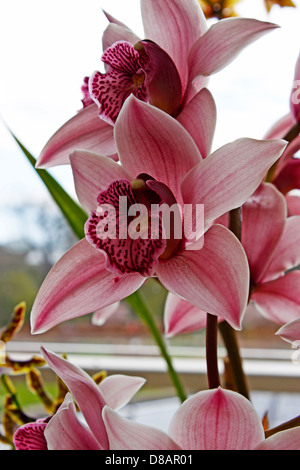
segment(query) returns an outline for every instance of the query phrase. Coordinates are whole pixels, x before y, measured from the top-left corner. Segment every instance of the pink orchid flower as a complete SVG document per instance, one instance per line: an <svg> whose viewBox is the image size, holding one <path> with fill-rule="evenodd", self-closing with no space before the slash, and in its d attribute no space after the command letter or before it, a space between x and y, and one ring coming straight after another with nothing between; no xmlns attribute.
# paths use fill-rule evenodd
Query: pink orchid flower
<svg viewBox="0 0 300 470"><path fill-rule="evenodd" d="M230 63L246 46L277 26L267 22L244 18L232 18L220 21L207 30L207 22L197 0L141 0L141 8L145 40L141 40L137 35L122 23L107 15L110 23L103 35L103 54L102 59L106 67L106 73L95 72L90 80L88 92L86 78L82 89L84 94L83 103L85 107L59 129L46 144L39 157L37 166L43 168L69 163L69 156L73 150L84 149L117 159L113 135L113 125L126 98L131 94L164 110L177 118L191 100L207 82L207 77L219 71ZM101 119L98 119L98 104ZM97 104L91 104L91 97Z"/></svg>
<svg viewBox="0 0 300 470"><path fill-rule="evenodd" d="M70 393L67 394L62 404L54 415L45 419L39 419L35 422L23 425L16 432L14 436L14 443L17 450L104 450L109 449L108 439L102 415L103 408L107 405L114 409L119 409L128 403L131 398L135 395L145 382L144 378L121 375L113 375L106 377L98 386L87 373L70 362L43 348L43 354L49 366L64 382L72 394L81 412L85 422L78 418L73 399Z"/></svg>
<svg viewBox="0 0 300 470"><path fill-rule="evenodd" d="M107 406L104 407L103 416L111 450L250 450L300 450L300 427L279 432L265 439L264 429L260 418L250 401L239 394L219 387L216 389L201 391L187 399L174 414L169 427L168 434L153 427L133 422L123 417Z"/></svg>
<svg viewBox="0 0 300 470"><path fill-rule="evenodd" d="M256 189L268 169L281 154L285 146L283 141L240 139L221 148L203 160L194 141L178 121L159 109L141 101L131 95L124 103L114 130L121 165L103 156L84 151L76 151L71 157L71 161L77 195L83 207L92 214L85 226L87 236L68 251L49 272L36 298L31 315L32 333L40 333L64 321L101 309L122 299L134 292L151 276L157 276L166 289L184 298L196 306L215 315L221 315L235 328L240 329L242 317L247 303L249 280L249 270L244 250L234 235L225 227L218 225L207 228L215 218L244 203ZM186 238L154 239L150 238L100 239L94 233L100 218L97 213L97 201L115 206L121 196L132 203L143 201L148 205L154 201L168 204L177 201L178 206L202 204L205 208L204 218L205 242L201 249L186 243Z"/></svg>
<svg viewBox="0 0 300 470"><path fill-rule="evenodd" d="M300 317L300 295L299 291L300 271L293 270L300 262L300 216L287 217L287 209L285 200L282 194L270 183L263 183L242 207L242 234L241 241L246 253L249 265L251 282L250 299L255 305L259 312L272 321L283 325L288 322ZM167 336L173 336L178 333L191 332L205 327L206 323L205 311L197 309L192 305L172 294L168 294L164 312L165 326L165 332Z"/></svg>

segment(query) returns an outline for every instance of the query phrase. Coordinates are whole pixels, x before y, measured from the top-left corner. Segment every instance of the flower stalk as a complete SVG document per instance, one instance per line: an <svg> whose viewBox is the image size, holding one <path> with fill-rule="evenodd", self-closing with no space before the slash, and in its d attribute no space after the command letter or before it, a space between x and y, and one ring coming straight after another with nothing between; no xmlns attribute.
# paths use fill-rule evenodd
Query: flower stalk
<svg viewBox="0 0 300 470"><path fill-rule="evenodd" d="M208 385L210 389L217 388L220 386L220 380L218 366L217 344L218 328L218 317L209 313L207 314L206 335L206 351L207 373Z"/></svg>
<svg viewBox="0 0 300 470"><path fill-rule="evenodd" d="M248 399L250 399L248 383L247 382L247 378L244 372L236 331L225 321L219 322L219 329L223 339L225 347L226 347L236 387L238 392ZM241 215L241 207L229 211L229 228L241 242L241 230L242 226Z"/></svg>
<svg viewBox="0 0 300 470"><path fill-rule="evenodd" d="M140 290L126 298L126 300L130 306L131 306L138 316L148 328L152 335L152 336L160 350L162 356L167 364L169 376L176 390L178 396L181 401L185 401L187 397L180 379L173 365L172 360L167 350L165 343L161 334L146 303L143 295Z"/></svg>

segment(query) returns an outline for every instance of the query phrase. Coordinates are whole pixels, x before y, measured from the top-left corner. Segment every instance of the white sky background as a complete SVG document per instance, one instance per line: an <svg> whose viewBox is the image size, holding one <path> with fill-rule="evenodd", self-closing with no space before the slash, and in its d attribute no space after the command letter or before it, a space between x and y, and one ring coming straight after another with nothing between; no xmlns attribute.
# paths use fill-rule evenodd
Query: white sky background
<svg viewBox="0 0 300 470"><path fill-rule="evenodd" d="M83 77L101 68L101 38L107 22L101 10L103 8L122 21L143 37L138 0L12 0L8 1L0 0L0 115L25 146L37 157L45 143L54 132L81 107L81 86ZM218 120L214 148L238 138L245 137L261 138L271 125L289 110L289 96L293 79L295 63L300 51L300 0L295 1L299 9L273 7L270 16L266 13L262 0L244 0L235 9L244 17L252 17L277 23L281 28L268 34L249 47L230 65L211 79L209 87L215 98L218 110ZM3 209L11 204L25 204L32 201L49 201L48 193L3 125L0 121L0 242L15 236L18 229L9 218L3 216ZM69 165L56 168L50 171L66 189L74 196L73 182Z"/></svg>

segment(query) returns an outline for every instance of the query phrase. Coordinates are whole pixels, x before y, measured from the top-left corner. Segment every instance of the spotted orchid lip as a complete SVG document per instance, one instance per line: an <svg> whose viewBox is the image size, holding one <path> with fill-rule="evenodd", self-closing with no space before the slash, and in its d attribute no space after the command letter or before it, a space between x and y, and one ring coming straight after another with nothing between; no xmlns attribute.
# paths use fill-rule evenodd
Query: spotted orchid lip
<svg viewBox="0 0 300 470"><path fill-rule="evenodd" d="M92 212L86 224L86 236L88 241L99 250L104 252L107 259L107 269L117 274L136 272L146 276L152 275L159 260L168 259L177 249L182 239L175 237L175 225L182 227L181 211L172 192L167 185L155 180L152 176L142 172L133 181L117 180L111 183L107 188L98 195L97 201L99 205L96 211ZM164 216L168 207L172 208L172 214L171 218ZM121 201L122 197L126 199L125 207ZM135 207L136 213L130 212Z"/></svg>
<svg viewBox="0 0 300 470"><path fill-rule="evenodd" d="M286 143L282 141L259 141L251 139L240 139L224 146L202 160L198 147L188 132L178 121L157 108L130 96L124 104L114 127L114 135L121 164L98 154L78 149L70 157L78 199L86 210L93 211L98 195L115 179L124 179L129 183L142 172L150 174L158 181L165 183L171 190L180 204L205 203L205 222L208 223L235 207L242 206L260 184L268 169L283 153ZM205 311L218 315L222 312L222 317L236 329L240 330L249 292L249 268L245 252L236 238L225 228L220 225L214 225L205 232L205 243L202 249L194 250L180 249L168 259L157 263L155 274L165 288ZM116 285L116 275L107 269L105 255L83 238L55 264L40 289L31 312L31 326L33 334L41 333L64 321L98 310L126 297L137 290L146 280L138 271L120 276ZM195 123L195 113L187 114L185 121Z"/></svg>
<svg viewBox="0 0 300 470"><path fill-rule="evenodd" d="M87 240L96 248L106 255L107 269L118 275L133 273L139 273L145 276L152 276L157 265L159 256L165 251L166 243L162 236L162 226L160 221L157 226L159 233L153 237L152 231L154 223L148 216L148 209L152 203L157 204L161 201L160 197L146 185L142 188L140 184L137 189L133 189L131 182L126 180L116 180L111 183L106 190L98 194L98 209L92 212L85 226ZM134 206L137 214L130 217L130 211Z"/></svg>
<svg viewBox="0 0 300 470"><path fill-rule="evenodd" d="M119 41L107 49L102 56L102 60L108 67L108 71L104 74L97 71L90 77L89 84L89 89L91 97L99 107L99 116L104 120L110 124L114 124L125 100L131 93L143 101L149 102L149 97L148 90L145 83L145 67L149 59L145 54L141 55L131 44L125 41Z"/></svg>

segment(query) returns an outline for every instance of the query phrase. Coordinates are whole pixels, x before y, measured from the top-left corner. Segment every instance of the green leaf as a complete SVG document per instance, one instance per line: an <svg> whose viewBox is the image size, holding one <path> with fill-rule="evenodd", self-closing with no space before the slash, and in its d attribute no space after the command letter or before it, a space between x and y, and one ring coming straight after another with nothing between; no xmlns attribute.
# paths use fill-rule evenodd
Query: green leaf
<svg viewBox="0 0 300 470"><path fill-rule="evenodd" d="M85 212L47 171L47 170L35 168L36 160L31 154L10 130L11 134L39 176L46 186L48 190L69 224L75 235L81 240L84 236L84 225L88 217Z"/></svg>

